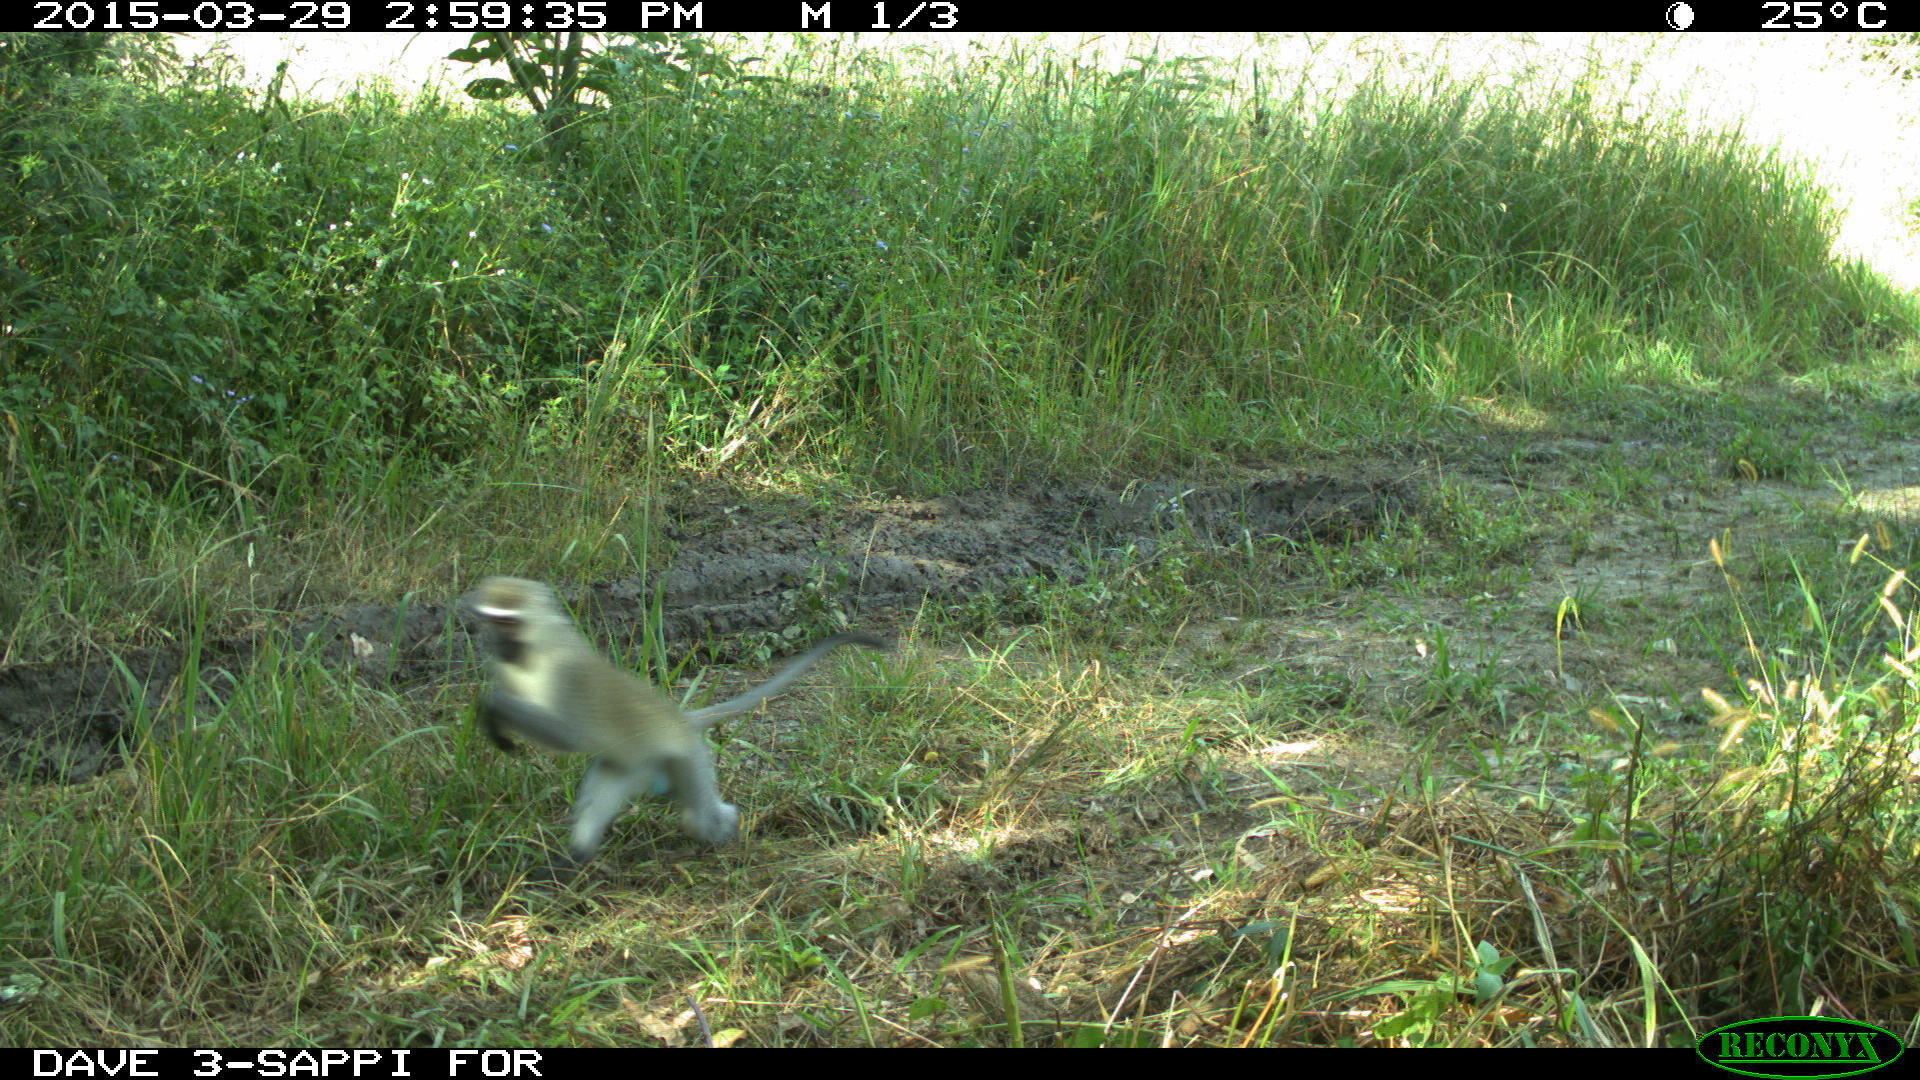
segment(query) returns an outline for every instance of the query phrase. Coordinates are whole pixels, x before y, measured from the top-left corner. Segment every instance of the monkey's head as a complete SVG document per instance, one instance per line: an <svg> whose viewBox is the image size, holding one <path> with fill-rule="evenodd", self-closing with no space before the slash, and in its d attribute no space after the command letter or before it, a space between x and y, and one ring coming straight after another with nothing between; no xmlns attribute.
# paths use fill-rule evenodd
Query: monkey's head
<svg viewBox="0 0 1920 1080"><path fill-rule="evenodd" d="M461 604L486 624L495 651L500 661L509 664L518 663L529 637L544 627L554 625L570 628L571 624L557 598L546 584L528 579L494 576L483 580L461 600Z"/></svg>

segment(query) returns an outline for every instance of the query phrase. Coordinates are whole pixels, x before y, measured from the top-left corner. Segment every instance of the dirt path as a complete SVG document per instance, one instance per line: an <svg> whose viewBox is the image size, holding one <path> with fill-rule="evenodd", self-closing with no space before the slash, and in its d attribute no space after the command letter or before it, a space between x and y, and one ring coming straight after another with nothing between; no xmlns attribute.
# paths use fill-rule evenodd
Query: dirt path
<svg viewBox="0 0 1920 1080"><path fill-rule="evenodd" d="M1267 665L1361 680L1388 698L1417 692L1442 662L1464 686L1578 695L1598 690L1682 713L1692 707L1677 699L1716 675L1711 651L1682 647L1661 631L1727 588L1708 555L1708 539L1805 533L1805 543L1844 549L1858 532L1838 519L1920 520L1920 436L1865 434L1857 424L1810 427L1791 479L1764 479L1735 460L1714 461L1681 477L1675 463L1699 459L1697 450L1649 439L1516 438L1501 446L1483 438L1383 480L1381 472L1272 474L1228 485L1166 480L1119 484L1060 484L1013 493L965 493L936 499L875 501L833 512L719 506L671 531L675 553L662 575L611 581L569 601L601 638L632 643L656 598L670 650L844 619L879 626L909 618L917 608L995 596L1031 581L1076 582L1088 574L1090 560L1130 546L1143 558L1169 543L1227 547L1247 539L1351 540L1373 534L1394 516L1447 517L1443 502L1463 496L1532 524L1519 552L1487 554L1490 586L1472 597L1416 588L1394 593L1397 625L1383 626L1370 590L1257 628ZM180 657L165 649L0 670L0 750L20 773L44 780L85 780L117 764L130 715L129 684L159 713L175 692ZM309 614L292 622L289 636L372 682L415 686L464 675L474 650L446 602L405 609L372 605ZM224 693L224 672L243 670L259 639L212 643L200 658L203 695ZM1585 493L1595 510L1568 512L1568 492ZM1202 644L1212 631L1202 622L1186 632Z"/></svg>
<svg viewBox="0 0 1920 1080"><path fill-rule="evenodd" d="M921 605L995 594L1029 579L1072 581L1086 575L1089 555L1131 545L1144 553L1171 538L1211 544L1274 536L1349 536L1376 528L1384 515L1412 510L1418 497L1410 486L1290 473L1228 486L1162 481L1117 485L1063 485L1012 494L972 493L931 500L882 502L802 519L772 511L731 508L677 529L675 555L660 577L621 579L596 588L583 609L601 637L631 639L640 632L657 592L668 648L807 624L827 605L872 626L903 617ZM77 663L23 665L0 672L0 749L22 772L40 779L85 780L117 764L130 713L129 683L138 687L148 710L158 711L175 691L180 657L168 650L132 650L117 657L94 656ZM370 605L309 615L290 625L293 643L313 642L327 659L376 682L426 683L470 663L474 650L446 602L404 610ZM224 692L223 672L243 670L258 639L210 644L199 659L204 694Z"/></svg>

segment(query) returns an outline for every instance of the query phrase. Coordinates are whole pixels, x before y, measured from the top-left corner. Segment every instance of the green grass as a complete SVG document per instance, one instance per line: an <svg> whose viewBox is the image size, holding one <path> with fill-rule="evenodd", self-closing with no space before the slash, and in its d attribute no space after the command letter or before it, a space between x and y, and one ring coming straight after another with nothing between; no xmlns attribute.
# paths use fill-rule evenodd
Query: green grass
<svg viewBox="0 0 1920 1080"><path fill-rule="evenodd" d="M146 53L73 74L31 49L0 65L0 311L0 632L0 663L112 664L149 647L184 657L178 681L133 693L128 765L74 786L24 775L0 790L0 1041L26 1045L624 1045L702 1041L747 1045L1679 1045L1729 1019L1821 1010L1915 1031L1916 512L1909 491L1920 307L1834 245L1841 219L1806 163L1683 107L1629 107L1662 44L1634 41L1506 73L1404 58L1347 59L1336 80L1270 42L1229 64L1155 52L1107 65L1024 42L939 56L803 37L772 52L759 80L623 86L558 165L523 110L366 86L335 101L283 101ZM1405 480L1419 504L1353 534L1209 542L1175 528L1152 544L1083 551L1077 573L918 610L896 655L850 657L719 744L721 784L749 817L745 844L686 852L661 806L624 818L583 882L541 885L579 764L493 754L466 724L472 678L363 680L277 630L318 604L443 601L489 571L580 582L659 569L696 508L774 503L832 514L858 497L1177 475L1221 483L1295 468ZM826 573L793 594L801 627L837 626L848 581ZM621 659L685 686L684 659L641 650ZM726 654L761 661L789 643L751 638ZM221 644L268 630L241 662Z"/></svg>

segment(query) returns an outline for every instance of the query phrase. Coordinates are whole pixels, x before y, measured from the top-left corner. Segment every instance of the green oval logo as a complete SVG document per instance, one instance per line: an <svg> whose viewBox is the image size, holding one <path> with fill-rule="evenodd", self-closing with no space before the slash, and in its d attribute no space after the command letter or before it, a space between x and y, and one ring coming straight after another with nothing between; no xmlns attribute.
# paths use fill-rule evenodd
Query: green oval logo
<svg viewBox="0 0 1920 1080"><path fill-rule="evenodd" d="M1705 1061L1727 1071L1755 1077L1801 1080L1859 1075L1890 1065L1904 1053L1904 1046L1891 1033L1865 1023L1834 1017L1787 1016L1763 1018L1728 1024L1709 1032L1699 1040L1696 1050Z"/></svg>

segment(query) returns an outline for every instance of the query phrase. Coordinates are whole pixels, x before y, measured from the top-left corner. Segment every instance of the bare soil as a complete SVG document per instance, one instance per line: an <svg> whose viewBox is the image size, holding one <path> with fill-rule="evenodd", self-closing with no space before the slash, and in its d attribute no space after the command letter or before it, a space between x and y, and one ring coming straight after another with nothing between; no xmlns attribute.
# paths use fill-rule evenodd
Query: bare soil
<svg viewBox="0 0 1920 1080"><path fill-rule="evenodd" d="M864 625L885 625L922 605L993 594L1030 579L1075 581L1088 571L1088 554L1128 546L1147 553L1170 537L1209 545L1276 536L1349 537L1376 528L1384 515L1411 511L1419 497L1411 485L1296 473L1225 485L1162 480L1124 485L1061 485L1015 493L974 493L921 501L893 500L815 514L729 507L674 528L675 555L659 575L614 580L570 600L603 639L630 641L641 634L653 610L669 650L787 628L828 614L806 610L826 606ZM177 650L133 650L0 670L0 754L21 774L40 780L84 781L119 764L136 714L160 714L178 685L181 658ZM366 605L307 614L285 628L286 639L376 683L408 685L465 677L476 651L448 599L406 608ZM218 694L263 642L257 637L209 644L198 657L201 693Z"/></svg>

